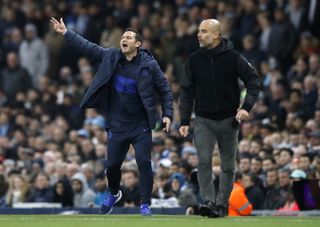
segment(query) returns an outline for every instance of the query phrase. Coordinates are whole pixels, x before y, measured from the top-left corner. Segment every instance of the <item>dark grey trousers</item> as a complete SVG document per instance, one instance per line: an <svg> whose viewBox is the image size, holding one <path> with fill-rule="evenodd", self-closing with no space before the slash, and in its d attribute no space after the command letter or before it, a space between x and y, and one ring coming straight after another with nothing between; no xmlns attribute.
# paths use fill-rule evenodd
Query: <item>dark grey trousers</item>
<svg viewBox="0 0 320 227"><path fill-rule="evenodd" d="M200 195L203 202L207 201L211 201L218 205L227 206L230 194L232 190L234 181L235 171L235 159L238 142L238 135L239 129L237 125L233 125L234 117L225 119L220 121L216 121L209 119L200 117L196 117L195 121L194 138L195 145L197 149L197 153L199 161L198 168L198 178L200 189ZM221 169L219 191L215 192L213 183L212 162L212 155L216 142L218 145L221 162Z"/></svg>

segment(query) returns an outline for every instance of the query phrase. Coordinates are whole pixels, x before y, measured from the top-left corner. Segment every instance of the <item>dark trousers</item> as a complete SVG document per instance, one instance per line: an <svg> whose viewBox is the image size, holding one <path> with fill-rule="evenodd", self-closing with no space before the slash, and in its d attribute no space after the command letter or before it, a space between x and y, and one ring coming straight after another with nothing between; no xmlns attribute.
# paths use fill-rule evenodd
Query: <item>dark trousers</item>
<svg viewBox="0 0 320 227"><path fill-rule="evenodd" d="M108 186L111 194L117 194L120 186L121 176L121 171L120 169L128 151L130 145L131 143L135 151L135 155L140 175L140 184L141 204L150 204L153 184L153 174L151 164L151 159L152 137L150 127L145 123L113 123L111 128L107 130L108 138L107 149L106 173L108 180Z"/></svg>

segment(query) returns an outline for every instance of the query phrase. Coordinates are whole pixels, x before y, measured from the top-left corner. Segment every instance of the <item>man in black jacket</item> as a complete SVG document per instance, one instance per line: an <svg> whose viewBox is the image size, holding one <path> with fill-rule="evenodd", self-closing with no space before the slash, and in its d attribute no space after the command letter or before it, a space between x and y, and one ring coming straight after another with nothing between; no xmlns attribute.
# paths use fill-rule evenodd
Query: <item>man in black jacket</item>
<svg viewBox="0 0 320 227"><path fill-rule="evenodd" d="M198 37L200 48L188 58L186 65L186 76L182 79L181 84L180 104L181 120L180 134L185 137L189 134L189 124L194 102L195 99L195 111L196 117L195 121L194 138L195 143L199 160L198 169L198 177L200 188L200 193L203 203L200 207L200 214L210 217L222 217L227 215L227 206L229 197L233 186L235 166L235 157L238 140L239 122L249 119L249 112L256 101L260 90L260 80L252 65L237 52L234 50L231 42L221 37L221 28L219 20L209 19L204 21L199 25ZM221 160L221 172L219 190L215 194L212 178L212 152L217 141ZM244 102L240 108L240 89L238 83L238 77L242 80L247 90Z"/></svg>

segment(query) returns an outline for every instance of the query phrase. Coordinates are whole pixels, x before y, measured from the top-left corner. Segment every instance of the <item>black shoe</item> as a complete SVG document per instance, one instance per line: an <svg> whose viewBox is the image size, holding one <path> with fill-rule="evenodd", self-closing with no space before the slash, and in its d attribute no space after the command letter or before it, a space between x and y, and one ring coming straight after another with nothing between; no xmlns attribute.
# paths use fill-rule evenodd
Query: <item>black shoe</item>
<svg viewBox="0 0 320 227"><path fill-rule="evenodd" d="M206 201L205 203L200 205L199 209L199 213L201 216L205 216L209 217L213 213L215 213L216 209L216 208L215 204L211 201Z"/></svg>
<svg viewBox="0 0 320 227"><path fill-rule="evenodd" d="M217 216L218 218L222 218L228 216L228 207L225 207L221 205L218 205L216 210L217 212Z"/></svg>

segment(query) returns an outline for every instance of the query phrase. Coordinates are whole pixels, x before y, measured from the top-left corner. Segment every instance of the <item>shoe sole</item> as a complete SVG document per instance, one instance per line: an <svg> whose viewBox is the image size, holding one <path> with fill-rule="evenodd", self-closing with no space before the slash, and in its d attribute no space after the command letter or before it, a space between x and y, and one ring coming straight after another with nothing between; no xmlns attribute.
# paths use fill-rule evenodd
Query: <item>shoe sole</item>
<svg viewBox="0 0 320 227"><path fill-rule="evenodd" d="M117 199L114 203L113 205L117 203L122 197L122 193L123 192L119 191L120 193L119 197ZM109 212L105 213L106 215L111 213L113 210L113 206L111 207ZM101 213L101 208L100 211Z"/></svg>

